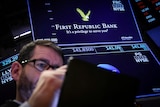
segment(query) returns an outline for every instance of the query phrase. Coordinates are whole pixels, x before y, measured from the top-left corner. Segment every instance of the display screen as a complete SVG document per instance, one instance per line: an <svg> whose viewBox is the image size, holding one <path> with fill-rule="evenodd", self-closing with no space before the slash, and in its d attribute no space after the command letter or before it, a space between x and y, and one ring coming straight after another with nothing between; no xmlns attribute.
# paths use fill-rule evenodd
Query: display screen
<svg viewBox="0 0 160 107"><path fill-rule="evenodd" d="M33 0L28 0L29 9L30 13L30 16L32 20L32 28L34 37L32 38L37 39L50 39L58 43L60 46L89 44L96 44L123 43L138 42L142 41L142 39L134 16L129 2L125 0L99 0L91 0L93 1L87 0L75 0L77 1L71 0L40 0L38 3Z"/></svg>
<svg viewBox="0 0 160 107"><path fill-rule="evenodd" d="M135 43L137 44L132 44L106 45L92 46L72 47L63 48L64 53L66 53L65 58L66 56L66 60L71 56L84 60L97 65L97 66L110 70L110 71L120 73L129 75L137 78L140 82L140 87L139 91L137 95L137 98L141 98L153 96L160 95L160 77L159 79L160 73L160 67L159 65L153 56L152 53L146 43Z"/></svg>
<svg viewBox="0 0 160 107"><path fill-rule="evenodd" d="M140 29L141 26L137 21L138 16L143 15L145 19L145 25L146 27L153 23L157 22L158 17L151 15L151 8L147 11L148 4L144 6L141 0L102 0L75 0L39 0L38 3L33 0L27 0L29 13L31 22L31 26L33 35L33 40L40 39L48 39L57 43L62 49L67 62L68 56L73 56L77 58L82 59L97 65L99 67L103 67L117 73L122 73L136 77L140 80L140 87L139 91L137 95L137 99L140 98L160 95L160 85L159 81L160 71L160 62L155 56L148 46L148 45L143 39L142 31ZM152 5L157 5L159 4L152 1ZM152 33L152 30L147 33ZM137 13L135 16L135 11Z"/></svg>
<svg viewBox="0 0 160 107"><path fill-rule="evenodd" d="M4 103L6 101L4 100L14 99L15 97L16 88L15 83L11 75L11 64L18 59L18 54L14 54L16 55L13 55L0 61L0 104Z"/></svg>
<svg viewBox="0 0 160 107"><path fill-rule="evenodd" d="M160 39L159 35L160 33L160 0L130 0L131 2L132 7L136 17L137 21L138 24L141 30L143 39L146 41L149 46L150 47L151 47L153 52L156 56L160 63L160 41L159 43Z"/></svg>
<svg viewBox="0 0 160 107"><path fill-rule="evenodd" d="M133 8L135 12L136 16L138 19L138 24L139 22L141 26L144 31L152 29L152 28L157 26L160 25L160 0L130 0L133 6Z"/></svg>
<svg viewBox="0 0 160 107"><path fill-rule="evenodd" d="M0 85L5 84L13 80L11 76L11 71L10 67L12 63L18 59L18 54L17 54L15 55L14 55L5 59L1 61L0 62L0 77L1 81L0 79Z"/></svg>
<svg viewBox="0 0 160 107"><path fill-rule="evenodd" d="M158 47L160 51L160 35L159 37L160 33L160 26L157 27L149 30L148 29L147 33L149 36L154 42Z"/></svg>

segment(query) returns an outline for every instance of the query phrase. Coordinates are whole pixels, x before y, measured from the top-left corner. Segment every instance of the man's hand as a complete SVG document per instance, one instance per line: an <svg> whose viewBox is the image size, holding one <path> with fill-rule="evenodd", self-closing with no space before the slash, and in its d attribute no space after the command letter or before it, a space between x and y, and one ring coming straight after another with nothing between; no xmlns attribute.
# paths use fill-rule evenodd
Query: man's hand
<svg viewBox="0 0 160 107"><path fill-rule="evenodd" d="M55 70L49 70L43 71L40 77L36 87L33 92L28 102L31 107L50 107L51 105L54 94L57 90L61 88L65 74L67 67L67 65L63 65L65 66L62 66Z"/></svg>

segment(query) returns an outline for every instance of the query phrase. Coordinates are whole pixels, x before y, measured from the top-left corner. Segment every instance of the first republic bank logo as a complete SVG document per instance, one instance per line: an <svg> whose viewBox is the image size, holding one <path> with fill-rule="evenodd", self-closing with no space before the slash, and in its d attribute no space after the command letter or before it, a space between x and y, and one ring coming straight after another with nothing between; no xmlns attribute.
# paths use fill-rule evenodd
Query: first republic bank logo
<svg viewBox="0 0 160 107"><path fill-rule="evenodd" d="M85 14L80 8L76 8L76 10L80 15L81 16L83 21L89 21L89 17L91 12L90 10Z"/></svg>
<svg viewBox="0 0 160 107"><path fill-rule="evenodd" d="M121 0L113 0L112 3L113 11L125 11L124 5L122 4ZM89 9L87 13L83 13L85 12L83 11L79 8L76 8L77 13L78 12L82 19L82 21L89 21L89 17L91 13L91 9L90 11Z"/></svg>

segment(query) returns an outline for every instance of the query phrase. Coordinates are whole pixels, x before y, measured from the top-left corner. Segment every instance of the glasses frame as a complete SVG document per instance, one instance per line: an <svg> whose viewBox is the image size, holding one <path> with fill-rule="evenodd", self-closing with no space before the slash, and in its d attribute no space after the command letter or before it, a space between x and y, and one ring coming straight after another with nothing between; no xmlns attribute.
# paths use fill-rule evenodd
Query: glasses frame
<svg viewBox="0 0 160 107"><path fill-rule="evenodd" d="M33 59L31 60L25 60L21 61L21 65L22 63L23 65L28 63L33 62L34 68L36 68L38 71L43 72L45 70L49 70L47 69L52 68L54 70L60 67L58 66L60 65L50 65L46 60L40 59ZM44 62L42 63L48 65L42 69L39 69L41 68L36 65L36 61L39 61Z"/></svg>

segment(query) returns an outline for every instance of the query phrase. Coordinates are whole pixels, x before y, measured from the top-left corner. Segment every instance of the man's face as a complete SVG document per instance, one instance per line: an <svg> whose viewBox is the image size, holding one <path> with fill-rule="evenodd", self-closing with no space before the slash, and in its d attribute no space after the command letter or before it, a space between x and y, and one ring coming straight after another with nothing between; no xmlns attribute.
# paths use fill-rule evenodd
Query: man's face
<svg viewBox="0 0 160 107"><path fill-rule="evenodd" d="M22 96L22 101L24 101L28 100L32 93L38 81L39 77L41 73L38 69L36 69L33 62L28 62L24 67L23 69L22 67L22 71L19 78L18 85L18 89L20 93L21 98ZM61 56L58 55L55 51L50 48L42 46L36 46L35 51L34 49L34 53L32 57L31 59L30 57L30 60L37 59L39 59L47 61L48 64L52 65L56 65L61 66L63 65L63 61L61 57Z"/></svg>

